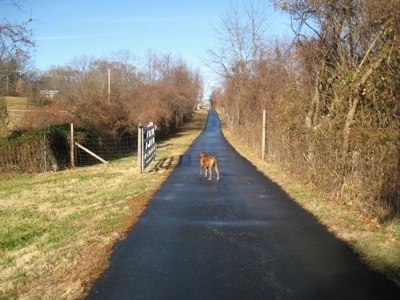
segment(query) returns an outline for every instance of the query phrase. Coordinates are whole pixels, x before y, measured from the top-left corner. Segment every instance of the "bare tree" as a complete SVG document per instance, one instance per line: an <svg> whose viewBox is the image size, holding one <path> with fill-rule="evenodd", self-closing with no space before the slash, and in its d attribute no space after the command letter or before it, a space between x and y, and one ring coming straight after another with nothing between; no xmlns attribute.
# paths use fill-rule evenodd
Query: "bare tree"
<svg viewBox="0 0 400 300"><path fill-rule="evenodd" d="M265 11L263 6L256 5L253 2L240 8L232 6L226 15L221 18L221 23L220 28L216 30L217 46L208 49L208 58L206 61L207 65L221 77L227 90L231 90L233 96L225 106L226 111L237 125L243 122L243 109L246 104L242 99L248 85L247 81L255 75L259 60L264 56L266 45L265 34L268 28L268 24L265 18Z"/></svg>
<svg viewBox="0 0 400 300"><path fill-rule="evenodd" d="M208 57L206 60L211 69L224 78L230 78L239 73L246 74L250 74L254 66L255 62L259 59L263 52L265 45L265 33L268 28L267 22L264 16L264 8L256 7L253 3L240 9L231 5L229 12L221 18L220 28L216 29L217 46L208 49Z"/></svg>
<svg viewBox="0 0 400 300"><path fill-rule="evenodd" d="M303 101L307 103L309 124L314 130L306 133L313 149L310 157L317 157L313 162L318 166L314 169L327 170L317 175L320 182L326 182L341 197L349 195L355 199L359 197L368 204L360 204L366 212L376 205L378 199L384 199L377 211L383 207L390 214L400 213L399 184L399 105L399 48L400 24L399 20L400 2L391 0L369 1L343 0L339 1L319 0L310 1L304 0L283 1L274 0L275 5L291 15L292 28L296 34L296 48L302 74L301 88L305 89L305 82L310 94Z"/></svg>
<svg viewBox="0 0 400 300"><path fill-rule="evenodd" d="M35 43L33 37L33 32L29 26L33 21L31 18L25 21L19 22L12 22L5 16L0 22L0 80L2 84L0 86L0 93L7 91L11 79L17 76L15 68L9 68L11 62L15 62L19 65L17 71L21 72L22 66L25 62L29 60L31 54L34 49ZM17 1L0 1L0 7L13 6L15 9L22 10Z"/></svg>
<svg viewBox="0 0 400 300"><path fill-rule="evenodd" d="M14 23L5 18L0 21L0 135L4 135L7 133L8 123L8 113L6 100L3 96L9 92L11 82L18 79L17 75L21 76L22 64L24 62L28 59L35 44L32 37L32 32L29 28L32 19L19 23ZM10 3L4 1L0 1L0 9L6 5L12 5L19 9L18 3L13 1ZM19 68L19 75L17 72Z"/></svg>

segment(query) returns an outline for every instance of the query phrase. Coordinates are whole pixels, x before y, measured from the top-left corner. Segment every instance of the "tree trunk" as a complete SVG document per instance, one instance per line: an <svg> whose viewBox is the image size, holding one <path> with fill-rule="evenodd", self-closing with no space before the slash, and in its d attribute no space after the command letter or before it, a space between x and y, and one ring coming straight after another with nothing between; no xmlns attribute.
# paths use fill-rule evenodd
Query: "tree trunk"
<svg viewBox="0 0 400 300"><path fill-rule="evenodd" d="M350 128L353 121L355 117L356 111L360 100L359 93L361 89L365 84L367 80L373 72L375 70L380 66L383 59L381 57L373 64L370 67L365 73L361 79L356 85L351 96L350 103L351 103L350 108L347 114L345 124L344 123L343 135L342 156L345 161L349 148L349 142Z"/></svg>

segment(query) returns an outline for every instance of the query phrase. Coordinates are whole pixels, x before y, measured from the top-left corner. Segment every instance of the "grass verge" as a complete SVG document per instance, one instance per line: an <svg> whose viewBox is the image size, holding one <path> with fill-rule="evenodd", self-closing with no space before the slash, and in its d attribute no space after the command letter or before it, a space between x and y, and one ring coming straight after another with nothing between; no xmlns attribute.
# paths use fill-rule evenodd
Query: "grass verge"
<svg viewBox="0 0 400 300"><path fill-rule="evenodd" d="M169 175L174 165L179 162L179 158L203 129L207 115L207 111L197 111L192 121L181 128L181 132L172 138L158 144L157 158L142 175L138 173L137 166L137 158L133 156L112 162L111 165L99 165L83 168L70 169L62 172L25 175L3 176L0 181L0 299L20 298L37 299L79 299L83 298L92 281L107 267L108 257L115 242L123 238L126 232L137 220L154 193Z"/></svg>

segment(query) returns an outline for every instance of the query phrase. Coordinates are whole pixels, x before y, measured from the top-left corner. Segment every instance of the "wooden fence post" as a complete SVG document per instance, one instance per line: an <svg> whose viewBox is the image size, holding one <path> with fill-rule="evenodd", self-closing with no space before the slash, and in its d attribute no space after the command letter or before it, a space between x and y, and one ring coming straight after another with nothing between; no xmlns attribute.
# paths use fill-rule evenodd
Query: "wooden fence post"
<svg viewBox="0 0 400 300"><path fill-rule="evenodd" d="M44 151L43 155L44 163L44 172L47 172L47 150L46 139L46 135L44 135Z"/></svg>
<svg viewBox="0 0 400 300"><path fill-rule="evenodd" d="M70 159L71 167L75 168L74 153L74 127L72 122L71 124L71 128L70 145Z"/></svg>
<svg viewBox="0 0 400 300"><path fill-rule="evenodd" d="M143 149L143 127L139 122L138 129L138 163L139 173L141 174L143 170L143 157L142 153Z"/></svg>
<svg viewBox="0 0 400 300"><path fill-rule="evenodd" d="M263 110L262 133L262 158L264 161L265 156L266 146L266 110Z"/></svg>

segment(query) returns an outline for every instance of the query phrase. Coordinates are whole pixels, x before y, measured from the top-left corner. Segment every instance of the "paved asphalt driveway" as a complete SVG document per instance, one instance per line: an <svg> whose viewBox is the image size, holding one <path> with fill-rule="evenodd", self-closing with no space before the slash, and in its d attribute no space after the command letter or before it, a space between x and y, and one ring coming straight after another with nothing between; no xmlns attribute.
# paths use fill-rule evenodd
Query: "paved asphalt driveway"
<svg viewBox="0 0 400 300"><path fill-rule="evenodd" d="M253 165L235 151L221 134L219 117L214 111L210 111L205 129L182 157L179 164L154 197L138 222L123 241L118 243L110 259L110 266L95 283L87 299L400 299L400 289L379 274L368 269L345 243L336 238L310 214L293 201L288 195L256 169ZM217 183L215 174L211 182L199 176L197 153L203 149L218 156L221 180Z"/></svg>

